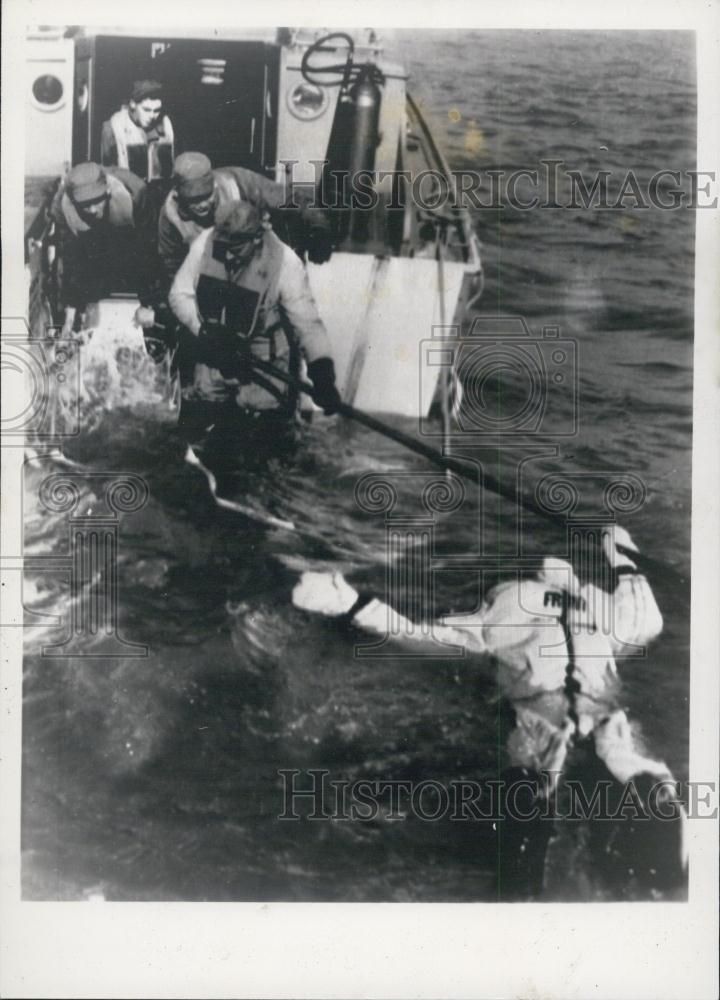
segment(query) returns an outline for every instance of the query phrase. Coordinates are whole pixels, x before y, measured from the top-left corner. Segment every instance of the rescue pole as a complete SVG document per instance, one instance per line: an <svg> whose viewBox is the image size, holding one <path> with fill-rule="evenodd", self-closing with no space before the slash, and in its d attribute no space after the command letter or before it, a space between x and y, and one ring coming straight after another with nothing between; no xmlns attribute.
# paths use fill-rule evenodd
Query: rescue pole
<svg viewBox="0 0 720 1000"><path fill-rule="evenodd" d="M346 403L340 403L336 409L339 414L364 426L398 443L413 452L425 458L437 467L454 473L517 504L523 509L564 530L567 524L562 516L549 511L526 496L518 495L488 472L483 472L477 467L452 456L444 454L439 450ZM635 562L641 572L649 572L665 577L674 577L678 583L682 578L680 573L672 567L642 553L629 550L618 544L617 550ZM250 362L251 367L306 394L312 399L315 391L311 383L291 375L262 360L252 358ZM593 538L593 542L599 549L601 541ZM255 379L262 385L262 375Z"/></svg>

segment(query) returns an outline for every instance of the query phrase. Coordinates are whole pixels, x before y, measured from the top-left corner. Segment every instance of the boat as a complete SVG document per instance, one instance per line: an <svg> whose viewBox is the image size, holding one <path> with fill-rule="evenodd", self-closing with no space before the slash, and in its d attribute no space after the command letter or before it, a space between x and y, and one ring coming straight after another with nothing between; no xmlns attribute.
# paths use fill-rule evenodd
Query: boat
<svg viewBox="0 0 720 1000"><path fill-rule="evenodd" d="M326 197L329 179L363 170L371 176L372 209L359 208L344 190L329 208L340 211L339 235L331 259L323 264L306 263L311 287L331 340L340 391L347 402L364 410L420 418L437 402L443 366L433 362L431 348L464 325L470 306L482 293L481 249L467 210L455 204L453 175L408 89L408 72L385 56L381 42L371 29L353 33L285 28L273 32L169 31L149 35L146 30L45 28L30 31L27 43L27 109L25 250L29 331L32 338L44 338L48 327L58 324L58 274L62 263L56 258L49 204L69 166L88 160L99 162L101 125L118 107L134 78L151 76L162 81L165 107L172 118L177 152L196 149L206 153L215 167L234 165L249 168L275 181L309 185ZM115 295L99 304L95 324L129 328L136 303ZM415 180L426 177L424 207L414 195Z"/></svg>
<svg viewBox="0 0 720 1000"><path fill-rule="evenodd" d="M336 250L325 264L306 262L311 288L330 337L342 398L360 411L422 419L432 410L445 383L442 345L462 331L482 290L481 248L468 212L453 198L427 197L423 206L415 196L415 181L423 176L452 193L454 177L408 88L407 71L387 58L375 33L282 28L269 37L262 32L235 34L227 31L149 33L123 29L37 29L28 40L25 256L29 336L40 343L58 321L58 285L62 262L56 255L49 206L69 165L100 158L100 131L136 77L152 76L161 80L178 144L176 149L205 151L215 167L234 165L251 169L275 181L308 185L338 218ZM82 347L87 368L107 354L122 352L134 338L144 359L147 351L142 334L131 326L137 301L119 294L99 303L92 323L98 334ZM519 503L514 485L509 495L492 476L396 431L393 438L441 467ZM142 392L132 397L133 378L147 389L146 374L169 390L158 398L171 415L179 406L167 358L150 355L115 396L140 407ZM186 460L206 476L211 494L220 506L258 520L258 512L220 495L214 474L188 446ZM362 172L370 176L371 209L357 207L337 179ZM294 523L264 512L263 523L277 530L294 531ZM542 516L559 517L533 501L522 506ZM87 604L105 585L100 568ZM549 826L545 825L537 855L543 862ZM511 336L530 336L519 320ZM518 837L518 854L529 851Z"/></svg>

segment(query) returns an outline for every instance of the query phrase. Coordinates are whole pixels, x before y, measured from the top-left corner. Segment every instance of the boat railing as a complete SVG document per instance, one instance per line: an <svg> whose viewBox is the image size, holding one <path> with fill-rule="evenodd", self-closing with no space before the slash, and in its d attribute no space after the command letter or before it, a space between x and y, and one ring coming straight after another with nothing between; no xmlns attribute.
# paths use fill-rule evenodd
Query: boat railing
<svg viewBox="0 0 720 1000"><path fill-rule="evenodd" d="M44 337L48 327L53 323L57 283L57 265L53 237L55 224L51 214L51 206L60 182L60 178L28 178L26 182L25 207L24 255L28 286L28 321L32 337Z"/></svg>
<svg viewBox="0 0 720 1000"><path fill-rule="evenodd" d="M417 104L408 92L407 97L408 126L406 136L406 149L408 160L420 161L421 168L441 174L446 179L447 189L437 208L413 206L406 216L403 254L411 256L428 255L428 237L434 228L439 233L430 239L439 240L443 252L449 260L460 260L479 270L481 266L479 241L475 233L469 213L458 204L455 178L446 159L436 144Z"/></svg>

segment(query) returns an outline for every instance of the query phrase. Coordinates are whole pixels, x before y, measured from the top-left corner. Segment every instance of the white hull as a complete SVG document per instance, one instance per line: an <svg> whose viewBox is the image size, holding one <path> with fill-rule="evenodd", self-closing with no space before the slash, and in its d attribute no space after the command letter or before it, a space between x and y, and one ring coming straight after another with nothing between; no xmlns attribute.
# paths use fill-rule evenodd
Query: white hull
<svg viewBox="0 0 720 1000"><path fill-rule="evenodd" d="M467 267L464 263L443 262L441 279L439 263L431 259L373 256L337 252L327 264L308 266L310 283L321 316L330 336L340 390L345 401L364 410L418 418L425 416L434 395L441 368L426 364L422 344L431 339L442 339L442 326L453 323Z"/></svg>

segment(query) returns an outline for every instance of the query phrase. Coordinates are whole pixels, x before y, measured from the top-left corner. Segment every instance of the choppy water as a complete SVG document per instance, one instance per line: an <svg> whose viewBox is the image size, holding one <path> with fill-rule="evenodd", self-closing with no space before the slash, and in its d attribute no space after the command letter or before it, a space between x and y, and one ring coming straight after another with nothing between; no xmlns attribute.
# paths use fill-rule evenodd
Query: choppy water
<svg viewBox="0 0 720 1000"><path fill-rule="evenodd" d="M482 665L412 659L358 659L352 646L362 638L292 608L289 595L299 568L333 566L381 592L386 578L384 519L358 508L354 486L366 472L424 472L423 461L361 428L324 420L307 429L302 449L290 465L247 477L237 492L244 503L295 523L296 531L263 528L213 505L203 475L183 463L184 441L169 424L153 427L123 412L65 449L84 471L127 471L142 476L151 491L145 507L120 519L119 584L122 635L149 648L147 659L59 660L37 655L50 633L31 632L25 660L24 753L24 887L29 898L83 898L98 893L109 899L467 900L495 898L496 874L487 831L453 822L287 823L275 819L282 806L278 768L327 768L333 777L452 781L495 773L502 764L495 680ZM626 471L640 476L649 490L643 509L624 520L642 549L687 576L689 569L693 233L692 214L654 210L611 213L592 211L478 212L488 283L480 314L523 315L535 332L548 323L579 343L580 417L579 434L528 468L529 487L547 472ZM638 172L694 168L694 65L690 37L665 34L397 33L392 42L412 72L414 88L453 167L537 167L541 158L561 158L575 168ZM664 758L679 778L686 776L688 721L688 599L670 574L653 582L667 627L646 661L623 668L623 698L652 752ZM603 898L633 894L632 885L611 889L594 881L572 837L561 837L551 856L548 898ZM31 505L40 482L63 465L28 466L28 541L35 553L61 553L67 549L67 519ZM460 511L435 519L438 552L447 556L473 550L477 537L477 499L470 492ZM68 610L67 579L44 570L27 581L34 609ZM439 576L438 610L472 608L475 582L457 572ZM419 489L429 476L398 479L401 510L417 513ZM528 551L553 552L559 542L551 528L532 525ZM497 545L505 544L514 525L501 507ZM551 420L569 420L569 397L559 395Z"/></svg>

